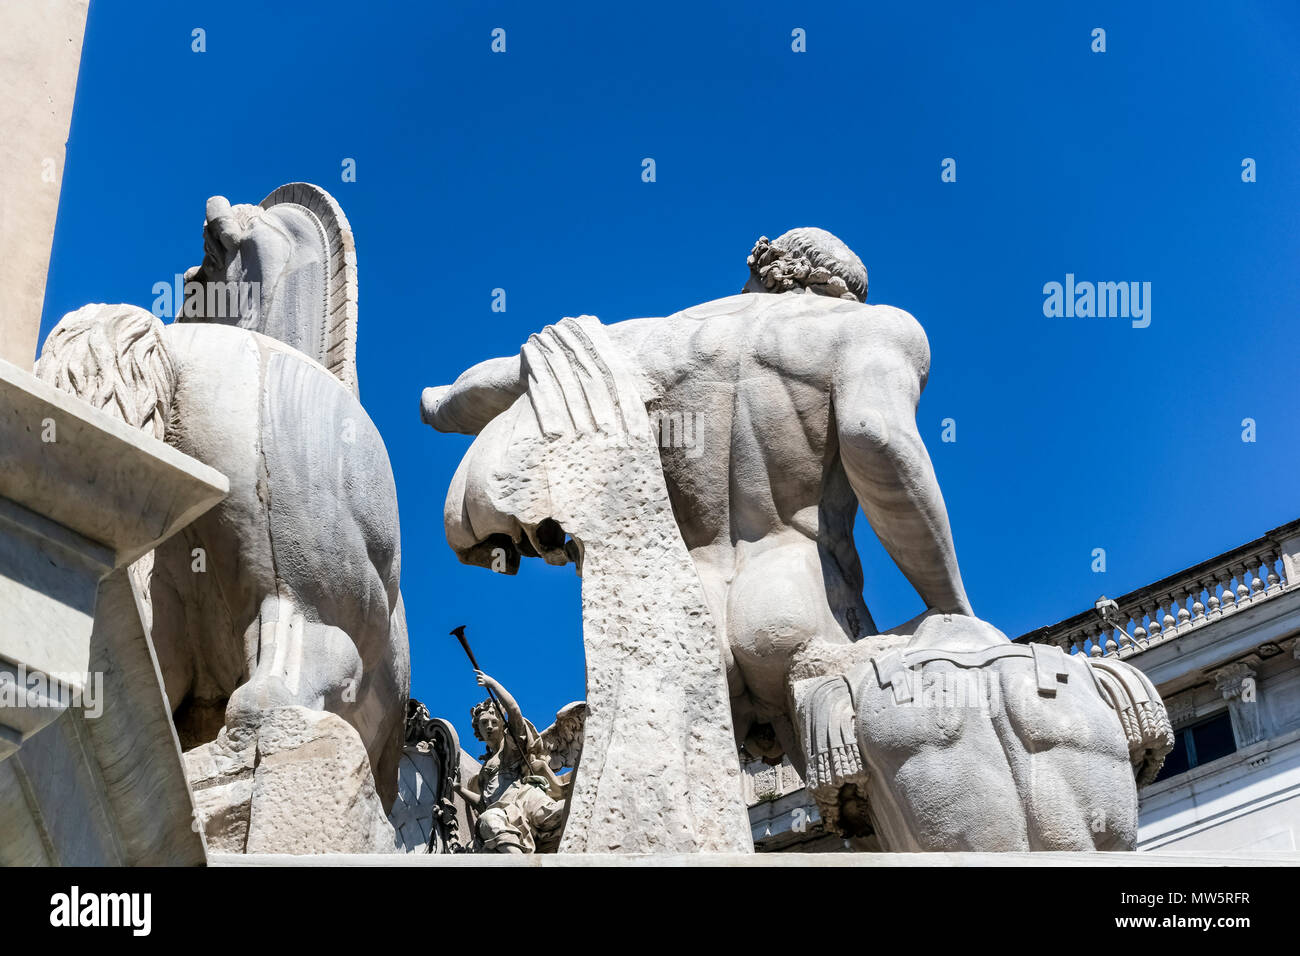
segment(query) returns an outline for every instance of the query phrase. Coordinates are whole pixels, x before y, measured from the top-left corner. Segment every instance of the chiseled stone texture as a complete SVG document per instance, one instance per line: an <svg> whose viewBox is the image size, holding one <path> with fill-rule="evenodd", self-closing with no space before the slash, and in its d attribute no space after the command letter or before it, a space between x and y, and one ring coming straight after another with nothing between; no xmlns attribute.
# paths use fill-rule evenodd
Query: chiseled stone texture
<svg viewBox="0 0 1300 956"><path fill-rule="evenodd" d="M622 503L600 514L601 524L585 530L582 597L590 711L575 793L560 852L661 852L746 850L752 848L716 631L696 575L663 492L657 449L647 433L638 450L619 449L602 437L567 445L552 463L574 478L570 502L577 510L593 499ZM585 462L614 460L621 466L604 474L580 466ZM565 528L582 526L577 511L565 515Z"/></svg>
<svg viewBox="0 0 1300 956"><path fill-rule="evenodd" d="M398 853L395 835L377 795L365 749L356 731L339 716L292 705L273 710L261 724L256 740L232 740L224 730L215 741L185 753L186 771L195 794L196 814L203 822L210 850L222 852L311 854L329 852L360 853Z"/></svg>
<svg viewBox="0 0 1300 956"><path fill-rule="evenodd" d="M589 715L560 853L612 853L753 852L717 632L696 571L676 526L649 417L629 369L596 318L566 319L532 337L522 352L530 380L528 392L483 428L452 482L446 512L448 539L453 548L475 549L488 533L525 531L547 561L564 562L555 541L537 530L547 519L560 524L580 550Z"/></svg>

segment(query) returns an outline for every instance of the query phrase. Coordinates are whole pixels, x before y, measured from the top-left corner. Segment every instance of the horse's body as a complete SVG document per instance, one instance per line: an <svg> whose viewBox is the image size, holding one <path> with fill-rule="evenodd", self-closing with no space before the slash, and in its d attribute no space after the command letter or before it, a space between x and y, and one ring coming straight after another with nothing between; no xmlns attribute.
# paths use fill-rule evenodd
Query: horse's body
<svg viewBox="0 0 1300 956"><path fill-rule="evenodd" d="M1000 631L975 617L930 612L893 632L845 646L828 645L803 657L791 687L805 751L807 784L831 830L845 836L863 836L874 831L883 849L895 852L937 851L1132 850L1137 839L1138 799L1136 786L1153 780L1174 741L1167 714L1153 685L1139 670L1122 661L1066 654L1052 644L1012 644Z"/></svg>
<svg viewBox="0 0 1300 956"><path fill-rule="evenodd" d="M309 184L290 183L275 190L258 206L233 206L221 196L209 199L203 264L187 272L186 301L177 323L167 326L133 305L89 305L64 317L46 341L37 370L39 376L222 472L230 481L229 497L135 566L132 574L148 622L181 742L187 750L214 741L225 727L230 745L254 746L264 716L277 707L296 705L340 715L358 730L386 811L395 797L409 683L409 649L400 590L400 541L395 486L384 443L359 401L356 368L357 288L355 249L348 220L329 193Z"/></svg>
<svg viewBox="0 0 1300 956"><path fill-rule="evenodd" d="M187 748L212 740L224 723L232 735L270 708L293 703L339 714L356 728L367 748L381 797L388 806L394 794L409 676L406 628L399 592L400 550L396 494L387 454L377 430L351 391L307 357L259 333L209 324L167 326L163 335L176 371L168 443L227 475L232 489L225 500L156 552L151 587L154 643L182 742Z"/></svg>

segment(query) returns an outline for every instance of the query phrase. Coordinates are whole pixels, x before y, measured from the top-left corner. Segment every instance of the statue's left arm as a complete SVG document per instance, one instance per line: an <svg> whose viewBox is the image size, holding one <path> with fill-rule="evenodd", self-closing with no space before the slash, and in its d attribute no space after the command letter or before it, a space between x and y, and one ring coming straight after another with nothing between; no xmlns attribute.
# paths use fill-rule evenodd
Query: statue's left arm
<svg viewBox="0 0 1300 956"><path fill-rule="evenodd" d="M510 407L525 390L521 367L521 356L517 355L486 360L472 367L460 375L452 385L424 389L421 399L421 416L423 421L439 431L477 435L487 423Z"/></svg>
<svg viewBox="0 0 1300 956"><path fill-rule="evenodd" d="M923 331L911 316L894 308L876 307L872 320L852 325L837 353L833 387L836 419L842 464L863 510L883 546L928 607L945 613L973 614L961 578L943 496L915 420L916 406L928 375L929 349Z"/></svg>

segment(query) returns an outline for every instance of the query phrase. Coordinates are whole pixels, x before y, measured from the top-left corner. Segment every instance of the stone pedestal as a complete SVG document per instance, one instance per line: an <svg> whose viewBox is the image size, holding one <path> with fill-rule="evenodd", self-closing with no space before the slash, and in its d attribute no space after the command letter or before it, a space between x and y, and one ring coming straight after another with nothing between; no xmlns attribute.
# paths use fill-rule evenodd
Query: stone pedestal
<svg viewBox="0 0 1300 956"><path fill-rule="evenodd" d="M192 821L192 804L160 674L128 579L127 566L222 499L229 488L223 475L55 389L7 362L0 361L0 865L194 864L204 862L204 844Z"/></svg>
<svg viewBox="0 0 1300 956"><path fill-rule="evenodd" d="M274 709L256 731L256 739L232 739L224 729L216 740L185 753L184 759L195 794L197 813L213 852L309 854L331 852L360 853L400 853L394 833L377 794L366 750L357 732L339 716L295 705Z"/></svg>

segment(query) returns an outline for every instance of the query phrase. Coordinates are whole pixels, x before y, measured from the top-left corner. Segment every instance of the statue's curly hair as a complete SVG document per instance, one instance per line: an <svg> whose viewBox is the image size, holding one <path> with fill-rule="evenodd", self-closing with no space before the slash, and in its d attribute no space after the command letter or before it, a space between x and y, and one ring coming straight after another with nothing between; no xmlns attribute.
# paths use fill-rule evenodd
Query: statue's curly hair
<svg viewBox="0 0 1300 956"><path fill-rule="evenodd" d="M496 705L495 701L489 698L471 708L471 725L476 739L486 742L478 729L478 720L481 714L489 710L495 711L500 719L504 722L505 719Z"/></svg>
<svg viewBox="0 0 1300 956"><path fill-rule="evenodd" d="M826 296L866 302L868 283L867 271L859 258L839 239L827 231L813 227L802 227L787 231L775 240L761 236L746 260L752 277L770 292L804 291Z"/></svg>

